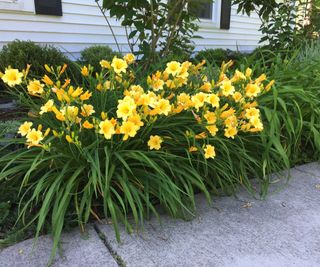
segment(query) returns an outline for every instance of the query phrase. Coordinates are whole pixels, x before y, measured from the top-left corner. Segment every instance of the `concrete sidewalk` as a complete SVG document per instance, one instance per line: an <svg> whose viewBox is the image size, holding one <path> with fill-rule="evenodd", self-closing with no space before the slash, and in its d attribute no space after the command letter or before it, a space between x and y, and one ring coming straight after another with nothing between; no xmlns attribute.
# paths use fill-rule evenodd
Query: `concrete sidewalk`
<svg viewBox="0 0 320 267"><path fill-rule="evenodd" d="M210 206L202 196L197 197L197 217L191 221L176 220L164 215L162 219L162 226L155 220L147 221L143 232L136 233L129 235L122 230L122 244L117 243L111 225L96 224L95 229L91 228L87 239L81 237L77 231L70 233L64 234L62 242L62 257L58 257L52 266L115 266L119 265L132 266L257 266L320 266L320 166L317 162L292 169L292 178L284 189L277 193L270 194L266 201L262 201L254 199L244 192L240 192L237 198L231 197L215 198ZM0 251L0 266L17 266L29 267L44 266L50 254L51 242L48 237L41 237L37 248L30 254L32 247L32 240L28 240ZM272 188L278 188L280 184L276 184Z"/></svg>

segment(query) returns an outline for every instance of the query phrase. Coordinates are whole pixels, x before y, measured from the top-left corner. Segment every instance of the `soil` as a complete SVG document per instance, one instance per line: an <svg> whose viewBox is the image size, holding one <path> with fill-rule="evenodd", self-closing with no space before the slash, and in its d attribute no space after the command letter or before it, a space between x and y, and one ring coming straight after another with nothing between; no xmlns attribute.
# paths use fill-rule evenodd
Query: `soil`
<svg viewBox="0 0 320 267"><path fill-rule="evenodd" d="M21 109L18 108L14 109L0 109L0 120L3 121L13 120L21 118L26 112L26 110L19 108Z"/></svg>
<svg viewBox="0 0 320 267"><path fill-rule="evenodd" d="M22 117L26 114L27 110L22 108L16 107L16 105L11 101L5 101L1 99L0 100L0 121L14 120Z"/></svg>

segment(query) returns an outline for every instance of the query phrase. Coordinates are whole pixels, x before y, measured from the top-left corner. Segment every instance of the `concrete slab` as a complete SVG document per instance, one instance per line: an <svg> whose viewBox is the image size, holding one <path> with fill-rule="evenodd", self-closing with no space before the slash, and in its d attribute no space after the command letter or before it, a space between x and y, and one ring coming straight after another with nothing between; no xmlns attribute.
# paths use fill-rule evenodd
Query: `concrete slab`
<svg viewBox="0 0 320 267"><path fill-rule="evenodd" d="M230 197L217 198L209 205L202 196L198 196L197 203L198 208L196 218L191 221L176 220L166 216L162 216L162 227L153 219L145 224L145 231L128 235L122 228L122 244L116 242L112 225L98 225L99 229L104 233L110 246L128 266L242 266L246 267L257 266L261 267L302 266L320 266L320 165L313 165L307 166L303 166L298 169L293 169L291 173L293 177L284 190L272 194L264 201L254 199L243 192L239 193L238 198ZM306 172L302 170L309 170L313 166L313 172ZM279 188L276 183L272 189Z"/></svg>
<svg viewBox="0 0 320 267"><path fill-rule="evenodd" d="M109 267L119 266L117 264L91 225L88 229L88 234L81 235L78 229L76 229L69 233L64 233L62 236L62 246L60 254L56 258L51 266L54 267L100 267L104 266ZM33 240L31 239L22 242L7 248L0 252L0 267L45 267L50 256L52 244L52 239L48 236L41 236L35 248L33 250Z"/></svg>
<svg viewBox="0 0 320 267"><path fill-rule="evenodd" d="M320 171L319 173L320 166L320 162L311 162L313 163L304 164L306 165L297 166L296 169L301 171L304 172L309 173L311 175L316 176L320 176Z"/></svg>

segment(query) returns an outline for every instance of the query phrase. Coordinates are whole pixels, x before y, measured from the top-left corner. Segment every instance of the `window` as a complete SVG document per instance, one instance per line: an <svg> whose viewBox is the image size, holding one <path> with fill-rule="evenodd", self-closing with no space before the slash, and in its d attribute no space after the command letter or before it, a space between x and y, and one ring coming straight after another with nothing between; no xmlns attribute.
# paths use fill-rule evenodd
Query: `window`
<svg viewBox="0 0 320 267"><path fill-rule="evenodd" d="M9 11L30 12L38 14L51 15L62 16L62 5L61 0L0 0L0 10Z"/></svg>
<svg viewBox="0 0 320 267"><path fill-rule="evenodd" d="M213 19L212 15L213 7L213 3L204 3L198 8L197 13L198 17L204 19Z"/></svg>
<svg viewBox="0 0 320 267"><path fill-rule="evenodd" d="M190 1L188 4L188 11L201 19L207 19L212 20L214 15L213 16L213 12L214 6L217 4L212 3L208 3L202 0L198 2L197 0L193 0L195 1ZM217 2L218 0L214 1Z"/></svg>
<svg viewBox="0 0 320 267"><path fill-rule="evenodd" d="M34 0L35 2L35 8L36 14L50 15L61 16L62 16L62 5L61 0L45 0L47 1L41 0Z"/></svg>
<svg viewBox="0 0 320 267"><path fill-rule="evenodd" d="M197 2L189 8L190 12L192 12L197 15L200 19L203 26L206 27L214 27L227 30L230 29L231 11L231 4L232 6L231 0L216 0L212 3L201 2Z"/></svg>

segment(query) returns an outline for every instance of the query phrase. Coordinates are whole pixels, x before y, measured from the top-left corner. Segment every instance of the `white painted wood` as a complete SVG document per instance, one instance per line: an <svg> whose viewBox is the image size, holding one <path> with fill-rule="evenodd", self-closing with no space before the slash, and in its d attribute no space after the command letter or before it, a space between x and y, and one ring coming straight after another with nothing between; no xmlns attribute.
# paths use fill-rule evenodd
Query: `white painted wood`
<svg viewBox="0 0 320 267"><path fill-rule="evenodd" d="M75 58L79 56L81 50L89 46L97 44L105 44L116 50L115 42L110 30L107 25L94 0L62 0L63 16L60 17L56 16L38 15L34 14L34 0L0 0L0 47L11 41L16 39L25 40L31 40L43 45L47 44L54 45L66 52L70 57ZM200 20L199 23L200 28L197 34L203 38L194 39L196 46L196 51L211 48L227 48L235 50L247 51L252 50L258 45L261 35L258 30L260 26L260 18L254 13L250 18L245 15L237 14L236 7L232 7L231 16L231 23L230 30L223 30L219 29L219 20L220 0L216 0L216 6L214 7L212 20ZM125 33L125 29L121 26L121 22L112 18L108 18L115 31L122 52L128 52L129 50Z"/></svg>
<svg viewBox="0 0 320 267"><path fill-rule="evenodd" d="M34 0L0 0L0 12L1 10L14 11L33 12L34 12Z"/></svg>

